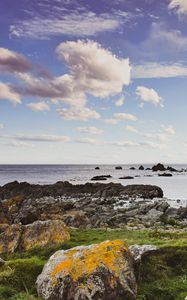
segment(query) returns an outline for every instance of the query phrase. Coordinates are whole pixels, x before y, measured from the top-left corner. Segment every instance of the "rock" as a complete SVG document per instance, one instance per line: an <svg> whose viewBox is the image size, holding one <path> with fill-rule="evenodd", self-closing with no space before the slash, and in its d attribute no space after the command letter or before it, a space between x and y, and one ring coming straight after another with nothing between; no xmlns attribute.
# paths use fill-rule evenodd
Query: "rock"
<svg viewBox="0 0 187 300"><path fill-rule="evenodd" d="M163 174L158 174L158 176L163 177L170 177L174 176L170 173L161 173Z"/></svg>
<svg viewBox="0 0 187 300"><path fill-rule="evenodd" d="M100 176L95 176L91 178L91 181L98 181L103 180L107 180L107 178L111 178L113 176L109 175L98 175Z"/></svg>
<svg viewBox="0 0 187 300"><path fill-rule="evenodd" d="M120 166L116 166L115 169L118 170L122 170L122 167Z"/></svg>
<svg viewBox="0 0 187 300"><path fill-rule="evenodd" d="M130 176L127 176L123 177L118 178L120 179L134 179L134 177Z"/></svg>
<svg viewBox="0 0 187 300"><path fill-rule="evenodd" d="M179 171L174 168L169 166L167 168L168 171L173 172L177 172Z"/></svg>
<svg viewBox="0 0 187 300"><path fill-rule="evenodd" d="M151 170L151 168L147 167L146 170Z"/></svg>
<svg viewBox="0 0 187 300"><path fill-rule="evenodd" d="M129 170L136 170L136 168L134 167L130 167Z"/></svg>
<svg viewBox="0 0 187 300"><path fill-rule="evenodd" d="M16 251L18 249L22 230L21 225L17 224L9 226L8 224L7 226L3 228L3 232L1 232L0 237L0 253L12 253Z"/></svg>
<svg viewBox="0 0 187 300"><path fill-rule="evenodd" d="M0 253L12 253L18 250L22 250L26 251L34 248L62 244L64 241L69 240L70 236L69 232L67 228L62 221L58 220L53 221L49 220L47 221L37 221L32 224L26 225L17 224L4 226L0 234Z"/></svg>
<svg viewBox="0 0 187 300"><path fill-rule="evenodd" d="M95 167L95 170L100 170L100 167Z"/></svg>
<svg viewBox="0 0 187 300"><path fill-rule="evenodd" d="M142 261L141 260L142 256L145 254L149 253L149 252L157 250L157 247L153 245L133 245L129 247L129 251L130 251L135 261L136 262Z"/></svg>
<svg viewBox="0 0 187 300"><path fill-rule="evenodd" d="M0 259L0 268L5 265L5 261L1 258Z"/></svg>
<svg viewBox="0 0 187 300"><path fill-rule="evenodd" d="M152 167L152 171L156 172L157 171L166 171L166 169L163 164L160 164L160 163Z"/></svg>
<svg viewBox="0 0 187 300"><path fill-rule="evenodd" d="M144 166L143 168L142 164L139 168L139 170L144 170Z"/></svg>
<svg viewBox="0 0 187 300"><path fill-rule="evenodd" d="M79 299L84 300L114 300L112 299L121 300L125 299L132 300L136 300L137 287L133 269L131 255L124 243L118 240L116 241L107 241L96 245L76 247L65 251L64 250L58 251L52 256L37 279L36 285L39 297L41 297L46 300L50 299L67 300Z"/></svg>
<svg viewBox="0 0 187 300"><path fill-rule="evenodd" d="M64 223L62 221L58 220L49 220L47 221L37 221L31 224L24 226L23 227L23 232L21 236L21 239L19 247L22 250L26 251L30 250L34 248L39 248L51 246L61 244L66 241L70 239L70 235L68 230Z"/></svg>

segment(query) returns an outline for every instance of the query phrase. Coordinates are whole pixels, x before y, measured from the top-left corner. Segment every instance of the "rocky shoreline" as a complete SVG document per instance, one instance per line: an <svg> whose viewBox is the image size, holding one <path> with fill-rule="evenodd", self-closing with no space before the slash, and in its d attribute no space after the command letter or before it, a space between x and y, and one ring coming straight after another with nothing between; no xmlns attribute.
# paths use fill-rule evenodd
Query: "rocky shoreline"
<svg viewBox="0 0 187 300"><path fill-rule="evenodd" d="M163 192L158 186L144 185L130 185L124 186L120 184L108 183L109 184L97 183L89 183L82 185L73 185L68 182L59 182L49 185L35 185L24 182L22 184L16 181L0 187L0 224L19 224L26 225L31 224L36 221L61 220L69 227L82 228L121 228L125 226L137 228L150 228L162 225L170 227L178 224L184 228L187 223L187 208L183 207L175 208L168 203L167 199L163 198Z"/></svg>

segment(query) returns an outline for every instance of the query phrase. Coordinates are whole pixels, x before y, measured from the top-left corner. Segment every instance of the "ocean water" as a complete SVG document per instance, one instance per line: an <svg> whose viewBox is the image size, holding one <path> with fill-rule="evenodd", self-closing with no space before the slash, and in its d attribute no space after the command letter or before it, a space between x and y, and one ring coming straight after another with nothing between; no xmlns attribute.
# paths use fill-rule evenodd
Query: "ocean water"
<svg viewBox="0 0 187 300"><path fill-rule="evenodd" d="M121 165L123 169L121 170L115 170L115 165L99 165L100 170L95 170L96 165L0 165L0 184L1 186L9 182L16 180L20 182L25 181L32 183L45 184L54 183L57 181L68 181L74 184L82 184L90 181L93 176L100 175L110 175L113 177L104 182L111 182L120 183L124 185L133 184L147 184L156 185L162 188L164 193L164 197L177 200L178 199L183 200L187 203L187 172L179 173L173 173L173 177L158 177L158 173L146 170L142 171L138 170L129 170L129 168L133 166L137 169L140 165ZM123 176L141 176L131 180L121 180L118 178ZM179 170L183 168L186 169L187 165L171 165ZM145 168L153 166L151 165L144 165Z"/></svg>

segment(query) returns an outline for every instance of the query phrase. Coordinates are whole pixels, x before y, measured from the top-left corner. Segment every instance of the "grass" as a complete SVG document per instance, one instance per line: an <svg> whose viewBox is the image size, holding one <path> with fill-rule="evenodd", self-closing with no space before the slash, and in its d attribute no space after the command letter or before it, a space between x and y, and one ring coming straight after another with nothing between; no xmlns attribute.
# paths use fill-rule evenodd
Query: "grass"
<svg viewBox="0 0 187 300"><path fill-rule="evenodd" d="M139 291L137 299L146 300L183 300L187 294L187 233L183 232L172 232L153 230L114 230L96 229L82 230L78 229L71 231L71 240L60 246L41 249L37 249L27 252L1 255L7 261L5 266L0 269L0 300L10 299L11 300L38 300L35 287L35 282L37 277L40 273L45 263L54 252L59 249L67 249L81 245L87 245L101 242L105 240L123 239L128 245L135 244L152 244L157 245L160 249L158 253L147 257L142 263L138 280Z"/></svg>

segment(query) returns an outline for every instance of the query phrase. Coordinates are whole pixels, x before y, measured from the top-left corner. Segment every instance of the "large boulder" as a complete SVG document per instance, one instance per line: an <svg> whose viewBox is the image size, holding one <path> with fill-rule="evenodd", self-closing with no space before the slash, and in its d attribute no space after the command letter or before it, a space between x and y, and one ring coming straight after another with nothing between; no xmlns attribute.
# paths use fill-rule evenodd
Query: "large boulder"
<svg viewBox="0 0 187 300"><path fill-rule="evenodd" d="M50 220L46 221L37 221L32 224L26 225L17 224L9 225L0 225L0 253L12 253L18 250L26 251L31 249L40 247L56 245L61 244L66 241L70 239L70 235L68 230L62 221L58 220Z"/></svg>
<svg viewBox="0 0 187 300"><path fill-rule="evenodd" d="M82 300L114 300L132 300L136 298L137 287L133 269L132 257L125 244L119 240L115 241L107 241L96 245L76 247L65 251L64 250L58 251L49 259L42 272L37 279L36 285L39 296L46 300L75 300L73 299Z"/></svg>
<svg viewBox="0 0 187 300"><path fill-rule="evenodd" d="M21 238L21 243L20 248L27 251L33 249L33 248L49 246L61 244L65 241L70 239L70 235L68 230L67 228L62 221L58 220L49 220L47 221L37 221L32 224L30 224L23 226L23 232Z"/></svg>

